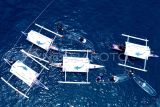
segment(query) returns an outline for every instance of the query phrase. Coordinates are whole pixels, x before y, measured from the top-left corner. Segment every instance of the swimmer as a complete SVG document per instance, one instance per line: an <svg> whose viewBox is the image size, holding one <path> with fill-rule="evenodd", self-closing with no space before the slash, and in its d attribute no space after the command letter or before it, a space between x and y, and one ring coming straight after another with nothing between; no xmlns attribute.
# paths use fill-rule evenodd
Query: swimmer
<svg viewBox="0 0 160 107"><path fill-rule="evenodd" d="M79 37L79 41L82 43L86 43L86 39L82 37Z"/></svg>
<svg viewBox="0 0 160 107"><path fill-rule="evenodd" d="M98 75L96 78L96 82L101 82L103 78L103 76L102 75Z"/></svg>
<svg viewBox="0 0 160 107"><path fill-rule="evenodd" d="M109 78L110 83L111 82L116 83L118 81L118 77L113 75Z"/></svg>
<svg viewBox="0 0 160 107"><path fill-rule="evenodd" d="M60 34L63 34L64 33L63 24L61 22L57 22L56 25L57 32Z"/></svg>

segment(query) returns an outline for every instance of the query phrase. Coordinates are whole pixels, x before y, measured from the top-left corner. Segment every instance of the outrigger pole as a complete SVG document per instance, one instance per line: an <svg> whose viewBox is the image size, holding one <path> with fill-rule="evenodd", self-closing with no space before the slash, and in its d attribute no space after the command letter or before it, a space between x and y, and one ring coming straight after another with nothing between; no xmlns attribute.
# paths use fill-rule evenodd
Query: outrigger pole
<svg viewBox="0 0 160 107"><path fill-rule="evenodd" d="M20 94L26 98L30 98L28 96L17 89L12 85L8 82L10 81L6 81L2 76L1 79L3 81L13 89Z"/></svg>
<svg viewBox="0 0 160 107"><path fill-rule="evenodd" d="M65 52L94 52L91 50L73 50L63 49L60 51Z"/></svg>
<svg viewBox="0 0 160 107"><path fill-rule="evenodd" d="M139 38L137 37L124 34L121 35L124 36L128 38L128 39L131 38L144 41L149 41L149 40L141 38Z"/></svg>
<svg viewBox="0 0 160 107"><path fill-rule="evenodd" d="M49 70L49 68L48 68L41 63L34 58L36 58L40 60L48 63L49 62L45 60L40 58L28 53L22 49L21 52L25 54L29 57L40 65L47 70Z"/></svg>
<svg viewBox="0 0 160 107"><path fill-rule="evenodd" d="M51 30L40 25L35 23L36 26L41 28L47 31L56 35L60 37L63 37L63 35L57 33L52 31Z"/></svg>

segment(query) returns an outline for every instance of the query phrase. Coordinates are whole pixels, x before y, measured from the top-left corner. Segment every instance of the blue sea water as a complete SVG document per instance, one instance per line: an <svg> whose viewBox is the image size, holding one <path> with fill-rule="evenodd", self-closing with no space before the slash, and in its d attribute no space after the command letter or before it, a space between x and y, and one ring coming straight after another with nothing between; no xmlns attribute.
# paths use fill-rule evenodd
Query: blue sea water
<svg viewBox="0 0 160 107"><path fill-rule="evenodd" d="M159 38L160 32L159 30L160 26L160 1L156 0L138 0L134 1L128 0L55 0L52 4L35 22L45 26L55 31L55 23L61 21L64 25L66 32L65 36L74 40L65 40L57 39L56 45L65 48L88 48L95 49L98 54L105 52L108 53L114 52L110 49L111 43L123 43L127 39L121 36L122 33L133 35L143 38L149 39L149 45L156 54L160 55L160 36ZM137 74L147 81L157 92L158 96L154 97L150 96L140 88L138 86L133 80L118 84L104 84L96 83L95 79L97 75L102 74L107 77L111 74L120 74L124 72L124 68L117 65L119 61L116 56L116 60L113 61L111 57L106 61L101 61L98 56L95 55L93 61L95 63L105 65L105 69L92 70L89 74L89 79L92 83L89 85L78 85L58 84L57 81L63 79L64 75L60 73L60 69L56 69L51 66L50 71L44 71L40 77L40 79L45 85L49 87L49 92L38 87L34 87L28 92L30 99L24 99L1 81L0 82L1 87L0 90L0 106L3 107L57 107L122 107L160 107L160 88L159 84L160 80L160 74L159 72L160 62L159 58L149 58L147 65L148 73L137 71ZM5 78L9 77L9 66L3 62L3 58L5 57L9 58L22 59L20 53L18 53L20 47L21 48L28 49L32 45L26 41L24 35L20 40L16 46L16 48L11 49L21 35L21 31L24 31L46 6L51 0L1 0L0 3L0 44L1 71L0 76ZM73 42L77 36L84 36L89 40L86 45L83 45ZM37 54L42 56L43 51L34 46L32 52L37 51ZM15 82L14 78L12 83L17 83L17 86L22 86L23 90L28 87L20 82ZM25 61L36 69L40 69L34 65L33 66L29 58ZM32 29L37 29L33 24L26 32ZM53 61L59 61L56 56ZM77 75L77 77L82 77L86 75Z"/></svg>

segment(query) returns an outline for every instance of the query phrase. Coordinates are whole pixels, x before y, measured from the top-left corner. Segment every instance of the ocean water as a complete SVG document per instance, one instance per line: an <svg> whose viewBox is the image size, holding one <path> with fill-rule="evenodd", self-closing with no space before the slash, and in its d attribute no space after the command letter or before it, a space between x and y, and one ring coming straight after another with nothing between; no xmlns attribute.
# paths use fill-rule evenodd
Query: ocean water
<svg viewBox="0 0 160 107"><path fill-rule="evenodd" d="M160 107L160 88L159 84L160 80L160 74L159 72L160 62L159 58L149 58L147 65L147 73L136 71L137 75L139 75L149 83L157 92L157 96L153 97L150 96L145 92L131 79L125 82L117 84L110 84L96 83L95 79L97 75L104 75L105 78L112 74L120 74L124 73L125 69L117 65L119 61L117 54L114 61L110 54L113 53L111 46L112 43L117 43L122 44L127 39L121 36L122 33L128 34L143 38L149 39L149 45L156 54L160 55L160 36L159 38L160 32L159 30L160 26L160 1L156 0L138 0L134 1L128 0L55 0L39 17L35 22L48 28L56 32L56 28L55 26L57 22L61 22L65 30L65 39L56 38L55 45L61 48L78 49L90 49L95 50L98 54L91 56L93 64L94 63L100 64L106 67L102 69L92 70L89 73L89 81L91 81L91 85L80 85L58 84L57 81L64 79L64 74L58 69L51 67L49 71L44 71L39 78L50 90L48 91L36 86L31 89L28 93L29 99L25 99L1 81L0 82L1 87L0 90L0 106L3 107L74 107ZM21 31L24 31L46 6L52 0L1 0L0 3L0 45L0 59L1 77L8 78L10 74L8 65L4 63L3 58L14 59L22 60L26 57L18 51L22 48L28 50L31 46L31 44L25 40L26 36L21 35ZM62 53L53 52L49 52L47 59L57 62L62 61ZM27 57L25 63L40 72L41 67L37 65ZM20 86L25 91L28 87L16 78L13 78L11 82L17 86ZM44 51L33 45L31 52L42 57L44 55ZM79 79L84 80L85 74L69 74L70 79ZM79 36L87 37L87 44L82 44L76 41ZM31 29L40 30L32 24L25 32L29 32ZM50 37L54 36L44 31L42 32ZM107 53L111 56L102 56L103 53ZM102 57L109 60L105 61L100 60ZM16 41L20 38L18 43ZM15 42L17 45L14 46Z"/></svg>

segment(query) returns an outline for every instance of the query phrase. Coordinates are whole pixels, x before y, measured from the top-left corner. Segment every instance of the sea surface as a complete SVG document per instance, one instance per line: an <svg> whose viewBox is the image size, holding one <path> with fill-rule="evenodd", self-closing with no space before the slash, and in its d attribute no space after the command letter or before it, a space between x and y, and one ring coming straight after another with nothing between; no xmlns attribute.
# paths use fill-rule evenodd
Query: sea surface
<svg viewBox="0 0 160 107"><path fill-rule="evenodd" d="M63 31L64 39L56 37L54 44L55 45L60 48L71 49L90 49L95 50L97 54L89 55L92 61L90 62L106 66L103 68L89 71L89 80L92 84L86 85L60 84L56 81L64 80L64 73L59 69L45 65L50 68L50 71L44 70L38 79L48 87L49 91L37 86L32 87L30 91L26 94L31 98L25 99L5 84L4 82L0 81L0 107L160 107L160 66L160 62L159 58L150 58L147 62L147 72L136 71L136 74L148 82L157 92L157 96L153 97L149 95L138 86L132 79L118 84L98 83L96 81L96 77L101 74L106 80L109 75L123 74L127 70L122 67L118 66L118 62L122 62L119 58L117 53L113 59L113 53L116 53L111 48L112 43L123 44L126 40L126 38L121 36L122 33L148 39L149 40L148 44L154 53L160 55L160 0L54 0L50 6L41 14L40 14L43 10L52 0L0 0L0 70L0 77L8 78L12 74L9 72L10 66L4 62L3 58L6 58L14 60L24 60L25 63L39 73L42 68L29 58L22 54L19 50L24 49L40 57L44 57L48 60L55 62L59 62L62 61L63 52L49 51L45 57L45 55L46 52L36 46L32 46L30 42L26 41L26 36L22 35L21 31L29 32L32 29L39 31L40 29L33 24L37 23L56 32L56 27L57 23L61 23L63 25L64 33ZM14 76L10 81L14 86L19 87L25 92L29 87ZM68 80L85 80L86 74L75 74L69 73L67 77ZM84 36L87 40L86 44L80 43L77 38ZM130 61L129 63L136 66L141 66L140 61ZM55 37L52 34L42 30L42 33L50 37ZM86 54L76 54L68 53L72 56L80 55L84 56Z"/></svg>

